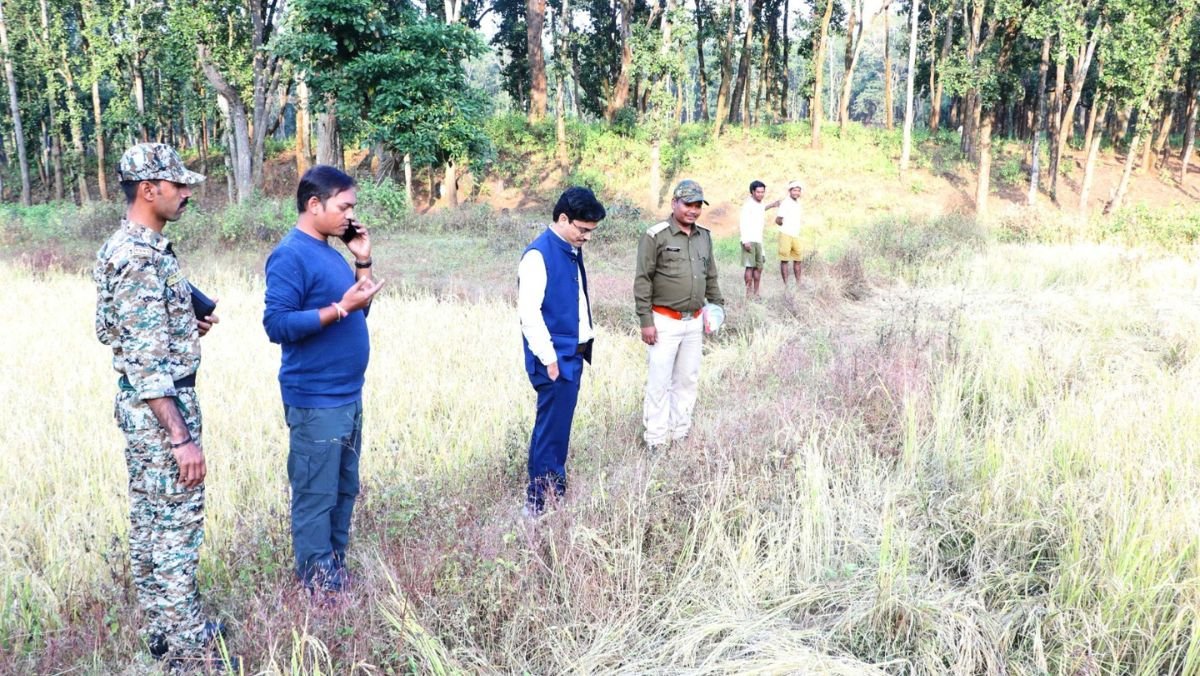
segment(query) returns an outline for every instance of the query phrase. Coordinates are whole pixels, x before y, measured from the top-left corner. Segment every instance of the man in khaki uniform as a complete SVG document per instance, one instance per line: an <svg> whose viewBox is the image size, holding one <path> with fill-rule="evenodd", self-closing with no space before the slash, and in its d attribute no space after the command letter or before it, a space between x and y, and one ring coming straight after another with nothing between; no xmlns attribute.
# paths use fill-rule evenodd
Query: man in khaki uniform
<svg viewBox="0 0 1200 676"><path fill-rule="evenodd" d="M710 231L697 223L705 202L701 186L693 180L683 180L673 189L672 216L648 229L639 241L634 287L636 307L643 341L649 346L648 377L644 399L644 441L652 451L662 450L669 442L684 440L689 433L697 393L704 329L700 311L707 302L723 306Z"/></svg>
<svg viewBox="0 0 1200 676"><path fill-rule="evenodd" d="M195 317L190 287L169 240L163 234L164 225L183 216L193 186L205 177L188 170L171 146L147 143L133 146L120 159L119 176L128 207L120 226L99 250L93 275L97 290L95 329L99 341L112 348L114 369L119 375L114 415L126 439L125 457L129 474L131 575L147 626L142 634L154 658L168 657L173 667L213 667L212 642L224 627L203 618L196 578L199 551L204 535L204 496L206 463L202 447L202 422L194 381L201 361L200 339L218 320L216 316Z"/></svg>

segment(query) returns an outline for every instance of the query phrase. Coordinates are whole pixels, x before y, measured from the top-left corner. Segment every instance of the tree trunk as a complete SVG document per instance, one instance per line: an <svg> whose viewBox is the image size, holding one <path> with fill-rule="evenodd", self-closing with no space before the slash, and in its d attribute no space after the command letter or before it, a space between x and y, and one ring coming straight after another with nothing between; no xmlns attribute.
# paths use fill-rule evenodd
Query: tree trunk
<svg viewBox="0 0 1200 676"><path fill-rule="evenodd" d="M944 84L941 78L935 77L936 73L933 62L931 61L930 79L931 83L931 110L930 129L933 133L938 131L940 123ZM945 31L942 44L940 57L936 63L944 63L948 58L952 44L953 28L955 23L954 19L953 4L947 10Z"/></svg>
<svg viewBox="0 0 1200 676"><path fill-rule="evenodd" d="M1075 59L1075 65L1071 80L1071 95L1061 121L1057 126L1058 132L1055 149L1055 157L1052 163L1051 197L1058 203L1057 183L1063 155L1068 141L1073 135L1073 121L1075 110L1081 98L1086 81L1087 75L1101 31L1099 17L1087 44L1081 47Z"/></svg>
<svg viewBox="0 0 1200 676"><path fill-rule="evenodd" d="M714 141L719 138L722 126L728 115L732 73L732 43L735 29L734 20L736 13L737 0L730 0L729 15L725 37L722 45L721 78L718 92L712 137Z"/></svg>
<svg viewBox="0 0 1200 676"><path fill-rule="evenodd" d="M46 0L39 0L41 30L43 64L50 72L46 72L45 90L47 117L47 128L49 139L50 159L53 172L53 194L56 201L63 200L63 171L61 137L59 125L56 120L56 111L58 88L51 64L53 50L49 33L48 9Z"/></svg>
<svg viewBox="0 0 1200 676"><path fill-rule="evenodd" d="M564 181L570 172L567 148L565 126L565 88L561 77L557 83L556 112L556 155L559 171Z"/></svg>
<svg viewBox="0 0 1200 676"><path fill-rule="evenodd" d="M444 165L444 177L442 189L442 196L446 201L448 208L457 208L459 204L458 198L457 179L457 166L455 162L451 161L447 161Z"/></svg>
<svg viewBox="0 0 1200 676"><path fill-rule="evenodd" d="M344 160L339 151L340 142L334 101L330 96L326 104L326 110L317 114L317 149L316 162L320 164L338 167L343 166Z"/></svg>
<svg viewBox="0 0 1200 676"><path fill-rule="evenodd" d="M79 109L74 78L71 72L64 45L62 53L62 66L67 90L66 97L67 110L69 125L72 137L72 147L77 158L76 169L76 175L80 202L85 203L91 201L86 175L86 154L83 130L83 111Z"/></svg>
<svg viewBox="0 0 1200 676"><path fill-rule="evenodd" d="M650 132L652 137L649 179L649 203L656 207L660 206L661 182L661 146L669 124L666 120L666 111L662 110L662 103L660 99L656 104L650 123ZM659 54L660 58L666 59L671 49L671 28L670 17L673 7L673 0L666 0L666 6L662 16L661 38ZM670 75L667 80L651 83L646 89L666 87L670 85Z"/></svg>
<svg viewBox="0 0 1200 676"><path fill-rule="evenodd" d="M697 50L697 71L699 94L699 110L700 118L704 121L709 121L708 100L708 85L704 59L704 33L702 20L703 8L701 0L696 0L695 16L697 32L696 46Z"/></svg>
<svg viewBox="0 0 1200 676"><path fill-rule="evenodd" d="M415 207L413 200L413 173L410 153L405 153L403 157L403 163L404 181L406 201L407 206L411 209Z"/></svg>
<svg viewBox="0 0 1200 676"><path fill-rule="evenodd" d="M839 103L839 123L841 132L846 132L850 119L850 105L853 81L853 74L857 64L868 22L867 17L861 13L865 10L865 4L857 6L859 0L849 0L850 10L848 19L847 42L845 61L845 71ZM886 13L889 8L890 0L885 0L876 14L872 15L871 21L881 13ZM857 20L854 18L858 11Z"/></svg>
<svg viewBox="0 0 1200 676"><path fill-rule="evenodd" d="M100 200L107 201L109 197L107 183L107 170L105 158L105 141L99 85L99 74L94 72L91 81L91 92L96 156L97 178Z"/></svg>
<svg viewBox="0 0 1200 676"><path fill-rule="evenodd" d="M1137 149L1142 135L1140 129L1132 138L1127 154L1124 167L1120 181L1111 199L1105 206L1103 213L1108 214L1120 208L1127 192L1130 179L1136 159ZM1137 124L1139 128L1143 126L1144 120L1139 118Z"/></svg>
<svg viewBox="0 0 1200 676"><path fill-rule="evenodd" d="M1185 135L1184 146L1180 156L1181 164L1179 179L1179 186L1184 187L1187 180L1189 167L1195 146L1197 115L1198 105L1193 93L1189 98L1187 108L1187 120L1185 124Z"/></svg>
<svg viewBox="0 0 1200 676"><path fill-rule="evenodd" d="M788 100L790 85L789 60L790 44L789 27L788 23L790 8L790 0L784 0L783 13L783 26L782 31L783 35L782 54L782 77L780 81L779 102L779 116L781 121L788 122L789 112Z"/></svg>
<svg viewBox="0 0 1200 676"><path fill-rule="evenodd" d="M765 95L768 109L770 105L770 90L767 85L771 77L771 70L773 66L771 50L772 49L771 38L774 30L771 26L763 32L762 55L762 64L759 70L758 84L755 98L754 111L757 115L757 122L762 122L763 99ZM756 121L750 112L749 98L747 96L743 126L747 126Z"/></svg>
<svg viewBox="0 0 1200 676"><path fill-rule="evenodd" d="M1040 147L1045 114L1045 92L1049 67L1049 57L1052 38L1048 34L1043 40L1042 45L1035 115L1031 156L1030 184L1027 197L1027 203L1030 207L1035 204L1039 188L1040 176Z"/></svg>
<svg viewBox="0 0 1200 676"><path fill-rule="evenodd" d="M1102 128L1100 134L1096 134L1097 120L1103 120L1109 106L1108 99L1093 101L1093 112L1089 119L1085 143L1087 148L1084 174L1082 180L1078 208L1080 215L1085 218L1088 216L1088 200L1093 180L1095 163L1099 153L1103 132Z"/></svg>
<svg viewBox="0 0 1200 676"><path fill-rule="evenodd" d="M1050 181L1049 193L1053 202L1058 203L1057 188L1058 177L1060 172L1059 163L1061 156L1057 151L1058 147L1066 144L1062 142L1069 130L1063 130L1063 123L1066 59L1065 47L1060 34L1059 41L1059 46L1055 69L1055 88L1051 101L1054 111L1051 117L1050 135L1056 150L1051 154L1049 167Z"/></svg>
<svg viewBox="0 0 1200 676"><path fill-rule="evenodd" d="M861 37L864 32L862 24L864 18L857 14L861 0L844 0L848 8L845 52L843 57L844 69L841 91L838 101L838 118L840 131L843 135L848 127L850 98L853 82L853 73L857 56L857 45L861 45Z"/></svg>
<svg viewBox="0 0 1200 676"><path fill-rule="evenodd" d="M209 128L207 114L202 113L200 119L200 126L198 144L197 144L200 160L201 174L207 175L209 171ZM201 186L201 195L207 196L207 180Z"/></svg>
<svg viewBox="0 0 1200 676"><path fill-rule="evenodd" d="M530 123L540 122L545 116L547 107L547 80L542 41L546 4L546 0L526 0L527 56L531 79L530 86L530 99L528 117ZM624 51L622 67L624 71Z"/></svg>
<svg viewBox="0 0 1200 676"><path fill-rule="evenodd" d="M1154 138L1151 159L1147 164L1149 169L1155 169L1157 156L1165 156L1164 150L1167 146L1172 127L1174 123L1174 113L1179 101L1179 88L1182 71L1181 67L1177 66L1174 72L1170 86L1164 94L1165 103Z"/></svg>
<svg viewBox="0 0 1200 676"><path fill-rule="evenodd" d="M305 80L301 78L297 80L296 95L296 139L295 158L298 177L303 175L310 167L312 163L310 105L310 95L309 88Z"/></svg>
<svg viewBox="0 0 1200 676"><path fill-rule="evenodd" d="M565 57L569 33L571 26L569 6L569 0L562 0L562 4L559 14L560 23L555 50L555 60L559 62L557 84L556 117L556 154L560 173L564 182L570 171L566 139L565 122L566 108L565 99L567 90L565 81L566 77Z"/></svg>
<svg viewBox="0 0 1200 676"><path fill-rule="evenodd" d="M4 12L3 0L0 0L0 58L3 62L8 91L15 143L17 151L21 180L21 205L26 206L31 206L31 187L25 140L22 124L17 86L12 61L9 57L10 51Z"/></svg>
<svg viewBox="0 0 1200 676"><path fill-rule="evenodd" d="M916 57L918 37L919 9L919 0L913 0L910 9L910 39L906 79L906 102L903 131L902 150L899 167L902 173L908 172L912 140L912 133L914 113L914 90Z"/></svg>
<svg viewBox="0 0 1200 676"><path fill-rule="evenodd" d="M991 139L995 116L995 109L993 105L981 118L979 129L979 142L978 147L979 157L978 178L976 194L976 220L981 221L987 218L988 212L988 198L990 190L991 148Z"/></svg>
<svg viewBox="0 0 1200 676"><path fill-rule="evenodd" d="M884 68L883 72L884 84L885 128L890 131L894 128L894 109L892 77L893 73L890 46L890 12L885 10L883 14L884 24Z"/></svg>
<svg viewBox="0 0 1200 676"><path fill-rule="evenodd" d="M826 0L824 13L821 20L820 29L816 36L816 42L814 46L814 54L813 71L814 81L809 113L811 124L810 147L814 149L820 148L820 136L822 112L823 112L821 100L823 69L826 52L828 30L831 19L834 0Z"/></svg>
<svg viewBox="0 0 1200 676"><path fill-rule="evenodd" d="M140 130L140 137L142 142L149 142L149 132L145 122L145 102L144 87L140 46L135 39L132 51L132 91L138 116L138 126Z"/></svg>
<svg viewBox="0 0 1200 676"><path fill-rule="evenodd" d="M606 105L604 115L606 122L611 123L617 111L625 107L628 96L630 83L630 72L632 68L633 52L631 30L631 15L633 8L633 0L620 0L621 13L620 24L620 30L622 49L619 74L610 98Z"/></svg>
<svg viewBox="0 0 1200 676"><path fill-rule="evenodd" d="M736 81L733 92L728 123L735 123L742 120L742 101L743 95L748 96L747 87L751 46L754 23L754 10L761 0L747 0L747 24L743 39Z"/></svg>
<svg viewBox="0 0 1200 676"><path fill-rule="evenodd" d="M226 125L233 145L227 147L232 164L237 202L244 202L252 196L254 188L254 180L252 168L252 151L248 116L245 106L237 92L225 79L208 60L205 47L201 45L198 49L198 56L203 72L218 94L223 103L222 108L227 115Z"/></svg>

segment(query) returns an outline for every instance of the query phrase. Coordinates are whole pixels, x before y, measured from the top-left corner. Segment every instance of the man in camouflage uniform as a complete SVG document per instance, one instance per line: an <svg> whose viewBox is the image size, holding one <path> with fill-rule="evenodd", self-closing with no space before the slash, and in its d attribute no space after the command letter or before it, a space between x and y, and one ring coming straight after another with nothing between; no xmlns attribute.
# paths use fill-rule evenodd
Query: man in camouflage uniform
<svg viewBox="0 0 1200 676"><path fill-rule="evenodd" d="M130 148L120 160L119 175L128 208L120 227L99 250L93 276L97 287L96 332L100 341L113 349L113 367L120 375L114 415L125 437L131 508L130 546L132 575L140 605L148 623L144 635L152 654L160 659L169 652L176 665L211 655L211 645L220 625L206 622L201 613L196 577L199 548L203 540L205 460L201 444L201 414L194 385L201 357L200 339L218 319L214 316L195 317L189 285L163 229L167 222L179 220L187 205L192 186L204 180L204 176L187 170L176 152L168 145L143 143Z"/></svg>

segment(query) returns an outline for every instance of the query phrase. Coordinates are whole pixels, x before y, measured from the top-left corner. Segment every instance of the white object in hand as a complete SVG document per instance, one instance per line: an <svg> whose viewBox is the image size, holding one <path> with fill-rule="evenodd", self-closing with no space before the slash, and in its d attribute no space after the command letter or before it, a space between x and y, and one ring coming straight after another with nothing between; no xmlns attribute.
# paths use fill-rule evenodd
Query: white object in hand
<svg viewBox="0 0 1200 676"><path fill-rule="evenodd" d="M701 309L705 334L712 334L717 332L723 324L725 319L725 313L722 307L716 304L708 303Z"/></svg>

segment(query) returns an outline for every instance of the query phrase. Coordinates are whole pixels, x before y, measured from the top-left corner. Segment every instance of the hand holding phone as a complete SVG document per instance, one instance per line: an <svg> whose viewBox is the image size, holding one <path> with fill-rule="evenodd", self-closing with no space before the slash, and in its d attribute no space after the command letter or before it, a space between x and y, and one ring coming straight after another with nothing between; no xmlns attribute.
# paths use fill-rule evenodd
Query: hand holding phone
<svg viewBox="0 0 1200 676"><path fill-rule="evenodd" d="M340 236L343 242L348 244L359 236L360 234L357 228L357 222L353 219L348 219L348 224L346 230Z"/></svg>

